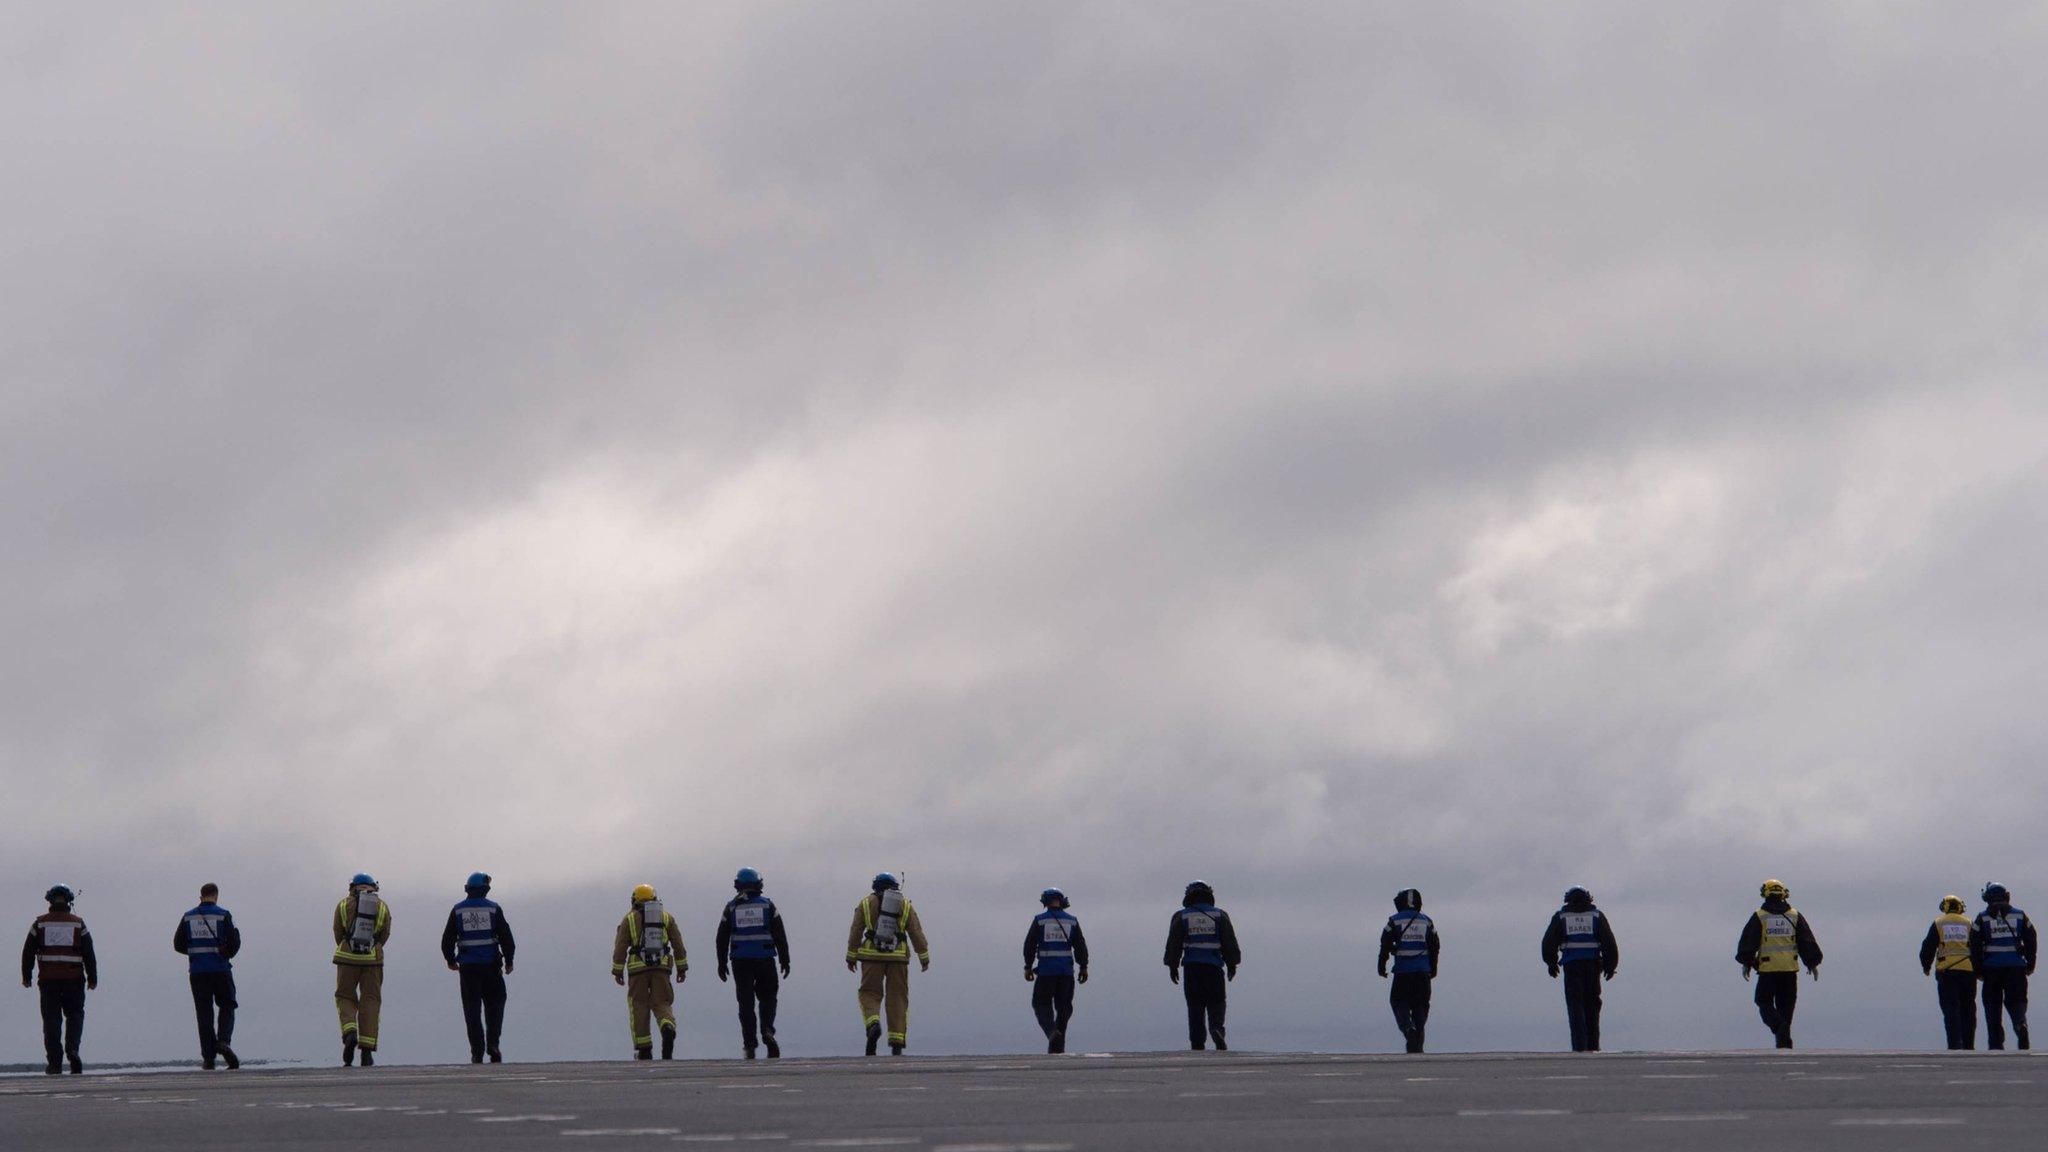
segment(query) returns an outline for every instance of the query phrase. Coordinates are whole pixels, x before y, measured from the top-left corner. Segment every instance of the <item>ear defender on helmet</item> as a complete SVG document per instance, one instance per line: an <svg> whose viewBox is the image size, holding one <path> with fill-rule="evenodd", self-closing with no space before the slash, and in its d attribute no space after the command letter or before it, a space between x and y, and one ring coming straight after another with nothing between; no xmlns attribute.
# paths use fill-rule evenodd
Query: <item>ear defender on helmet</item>
<svg viewBox="0 0 2048 1152"><path fill-rule="evenodd" d="M1775 879L1767 879L1760 887L1760 896L1764 899L1789 899L1789 889L1781 882Z"/></svg>

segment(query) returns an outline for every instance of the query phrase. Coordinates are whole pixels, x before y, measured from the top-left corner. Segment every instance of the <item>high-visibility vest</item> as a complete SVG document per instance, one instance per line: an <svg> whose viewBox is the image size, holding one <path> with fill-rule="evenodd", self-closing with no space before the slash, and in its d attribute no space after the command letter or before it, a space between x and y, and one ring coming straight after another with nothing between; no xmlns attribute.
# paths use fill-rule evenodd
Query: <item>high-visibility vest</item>
<svg viewBox="0 0 2048 1152"><path fill-rule="evenodd" d="M1198 904L1185 907L1177 914L1185 925L1182 964L1223 965L1222 940L1219 926L1222 916L1220 910L1213 905Z"/></svg>
<svg viewBox="0 0 2048 1152"><path fill-rule="evenodd" d="M501 912L500 905L481 896L468 898L454 905L453 913L457 929L457 963L461 965L494 965L501 961L501 953L496 930L497 919Z"/></svg>
<svg viewBox="0 0 2048 1152"><path fill-rule="evenodd" d="M1397 974L1429 971L1428 941L1432 925L1431 918L1418 910L1409 909L1395 912L1388 922L1396 933L1393 972Z"/></svg>
<svg viewBox="0 0 2048 1152"><path fill-rule="evenodd" d="M778 956L771 926L776 916L775 906L768 897L757 895L735 897L729 904L726 913L732 928L728 954L735 959L771 959Z"/></svg>
<svg viewBox="0 0 2048 1152"><path fill-rule="evenodd" d="M224 926L228 919L226 911L216 904L204 903L193 908L184 914L187 936L188 972L193 973L212 973L231 971L230 961L222 952L224 941Z"/></svg>
<svg viewBox="0 0 2048 1152"><path fill-rule="evenodd" d="M1559 957L1560 963L1570 963L1580 961L1597 961L1600 957L1600 946L1598 924L1602 914L1596 909L1576 910L1565 907L1559 914L1563 921L1564 935Z"/></svg>
<svg viewBox="0 0 2048 1152"><path fill-rule="evenodd" d="M1077 918L1062 909L1048 909L1035 916L1033 930L1038 935L1039 941L1035 955L1036 971L1041 975L1062 976L1074 973L1073 932L1078 923Z"/></svg>
<svg viewBox="0 0 2048 1152"><path fill-rule="evenodd" d="M1967 916L1957 913L1947 913L1937 917L1933 923L1938 939L1935 966L1939 971L1974 971L1969 945L1972 923Z"/></svg>
<svg viewBox="0 0 2048 1152"><path fill-rule="evenodd" d="M84 920L67 911L46 913L35 920L32 934L35 941L39 982L85 980L83 940L87 933Z"/></svg>
<svg viewBox="0 0 2048 1152"><path fill-rule="evenodd" d="M337 945L333 958L335 963L362 966L378 966L384 963L383 946L375 941L375 936L388 930L390 915L387 904L373 891L366 890L344 898L336 908L343 921L343 938Z"/></svg>
<svg viewBox="0 0 2048 1152"><path fill-rule="evenodd" d="M2027 913L2012 907L2002 916L1993 916L1988 910L1980 914L1976 919L1987 968L2025 968L2026 960L2021 948L2022 937L2027 923Z"/></svg>
<svg viewBox="0 0 2048 1152"><path fill-rule="evenodd" d="M1788 907L1784 913L1775 913L1760 908L1755 915L1761 924L1762 934L1757 955L1756 970L1765 973L1797 973L1800 964L1797 946L1797 931L1800 915L1797 910Z"/></svg>

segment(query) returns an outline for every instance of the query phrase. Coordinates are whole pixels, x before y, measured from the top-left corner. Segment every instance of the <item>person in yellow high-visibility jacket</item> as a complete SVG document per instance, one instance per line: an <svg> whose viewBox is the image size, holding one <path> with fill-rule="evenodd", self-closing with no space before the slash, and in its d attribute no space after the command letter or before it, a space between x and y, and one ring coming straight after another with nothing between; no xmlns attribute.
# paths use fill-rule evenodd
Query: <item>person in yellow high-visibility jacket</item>
<svg viewBox="0 0 2048 1152"><path fill-rule="evenodd" d="M373 1066L378 1042L385 949L392 925L388 904L381 899L376 881L365 872L352 877L349 894L336 905L331 925L336 946L333 956L337 977L335 1000L342 1035L344 1067L352 1064L359 1051L363 1068Z"/></svg>
<svg viewBox="0 0 2048 1152"><path fill-rule="evenodd" d="M1761 906L1745 923L1735 957L1746 981L1756 972L1755 1004L1764 1023L1773 1031L1777 1048L1792 1049L1791 1025L1798 992L1798 972L1802 962L1815 980L1823 957L1809 921L1789 903L1789 888L1773 878L1760 885Z"/></svg>
<svg viewBox="0 0 2048 1152"><path fill-rule="evenodd" d="M1954 894L1941 899L1939 912L1922 941L1920 959L1924 974L1933 974L1936 980L1939 1003L1943 1014L1947 1045L1949 1050L1973 1050L1975 1041L1977 976L1972 954L1979 945L1978 935L1962 899Z"/></svg>
<svg viewBox="0 0 2048 1152"><path fill-rule="evenodd" d="M652 885L640 884L632 891L632 906L615 933L611 967L616 983L628 988L629 1021L637 1060L652 1060L653 1031L658 1028L661 1035L662 1059L672 1059L677 1031L674 1009L675 993L673 985L685 982L688 965L687 952L674 918L662 906Z"/></svg>
<svg viewBox="0 0 2048 1152"><path fill-rule="evenodd" d="M930 968L929 945L915 908L901 893L899 880L887 872L876 875L871 893L860 901L853 914L846 954L847 970L861 973L858 997L866 1032L866 1055L875 1056L882 1033L883 1014L886 1010L889 1043L892 1054L900 1055L906 1046L909 997L908 965L913 947L922 971ZM900 901L900 910L890 914Z"/></svg>

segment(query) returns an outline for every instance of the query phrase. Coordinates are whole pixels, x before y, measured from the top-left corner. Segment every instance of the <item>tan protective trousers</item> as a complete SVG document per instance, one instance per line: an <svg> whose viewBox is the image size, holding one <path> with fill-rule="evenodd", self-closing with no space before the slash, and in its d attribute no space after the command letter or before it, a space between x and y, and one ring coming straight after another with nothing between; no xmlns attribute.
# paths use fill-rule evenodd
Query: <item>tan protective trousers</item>
<svg viewBox="0 0 2048 1152"><path fill-rule="evenodd" d="M675 993L672 977L668 969L648 968L628 976L627 989L630 1023L635 1050L652 1050L654 1029L665 1023L672 1030L676 1025L673 1008Z"/></svg>
<svg viewBox="0 0 2048 1152"><path fill-rule="evenodd" d="M384 971L382 966L338 964L335 1000L343 1037L354 1033L361 1048L374 1051L378 1046L377 1034L381 1010L381 993Z"/></svg>
<svg viewBox="0 0 2048 1152"><path fill-rule="evenodd" d="M860 962L859 1000L864 1028L882 1020L886 998L887 1035L888 1043L899 1046L906 1042L909 1001L909 964L905 962L864 961Z"/></svg>

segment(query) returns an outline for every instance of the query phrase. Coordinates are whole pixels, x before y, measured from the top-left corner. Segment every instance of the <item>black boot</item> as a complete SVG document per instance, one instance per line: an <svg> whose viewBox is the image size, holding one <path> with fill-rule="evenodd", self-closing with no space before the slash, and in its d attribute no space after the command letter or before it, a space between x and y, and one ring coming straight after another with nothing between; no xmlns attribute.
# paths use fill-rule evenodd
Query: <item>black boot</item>
<svg viewBox="0 0 2048 1152"><path fill-rule="evenodd" d="M672 1060L676 1039L676 1031L673 1025L664 1025L661 1029L661 1059L666 1060Z"/></svg>
<svg viewBox="0 0 2048 1152"><path fill-rule="evenodd" d="M47 1075L57 1075L61 1074L62 1068L62 1062L58 1059L47 1060L45 1071Z"/></svg>
<svg viewBox="0 0 2048 1152"><path fill-rule="evenodd" d="M471 1059L471 1064L480 1065L484 1062L483 1054L479 1052L472 1052Z"/></svg>
<svg viewBox="0 0 2048 1152"><path fill-rule="evenodd" d="M367 1068L374 1065L374 1049L365 1047L360 1049L359 1053L361 1066Z"/></svg>
<svg viewBox="0 0 2048 1152"><path fill-rule="evenodd" d="M868 1057L876 1055L882 1032L881 1026L878 1022L868 1025L866 1033L866 1048L865 1053Z"/></svg>
<svg viewBox="0 0 2048 1152"><path fill-rule="evenodd" d="M890 1053L895 1056L900 1056L904 1053L905 1045L900 1043L890 1043Z"/></svg>
<svg viewBox="0 0 2048 1152"><path fill-rule="evenodd" d="M2029 1034L2027 1025L2022 1024L2013 1026L2016 1040L2017 1050L2030 1050Z"/></svg>
<svg viewBox="0 0 2048 1152"><path fill-rule="evenodd" d="M1064 1054L1066 1038L1064 1030L1056 1030L1050 1040L1049 1053L1054 1054Z"/></svg>
<svg viewBox="0 0 2048 1152"><path fill-rule="evenodd" d="M634 1059L637 1061L651 1061L653 1057L651 1046L650 1048L639 1048L635 1050Z"/></svg>
<svg viewBox="0 0 2048 1152"><path fill-rule="evenodd" d="M766 1056L770 1059L779 1059L782 1054L776 1037L773 1031L764 1029L762 1037L766 1050Z"/></svg>
<svg viewBox="0 0 2048 1152"><path fill-rule="evenodd" d="M503 1063L503 1058L501 1051L497 1048L492 1048L487 1051L487 1056L490 1063L494 1064Z"/></svg>
<svg viewBox="0 0 2048 1152"><path fill-rule="evenodd" d="M753 1061L757 1059L755 1046L746 1046L743 1051L743 1060L749 1061Z"/></svg>
<svg viewBox="0 0 2048 1152"><path fill-rule="evenodd" d="M1191 1042L1191 1050L1196 1051L1205 1051L1206 1047L1204 1041L1199 1040L1195 1040Z"/></svg>
<svg viewBox="0 0 2048 1152"><path fill-rule="evenodd" d="M342 1058L343 1066L347 1067L353 1065L357 1047L357 1040L354 1032L343 1034L343 1054Z"/></svg>
<svg viewBox="0 0 2048 1152"><path fill-rule="evenodd" d="M1214 1026L1211 1030L1214 1045L1217 1051L1228 1051L1228 1046L1226 1042L1224 1029L1220 1026Z"/></svg>
<svg viewBox="0 0 2048 1152"><path fill-rule="evenodd" d="M79 1075L83 1073L84 1067L80 1055L76 1053L70 1053L68 1057L70 1070L73 1075Z"/></svg>
<svg viewBox="0 0 2048 1152"><path fill-rule="evenodd" d="M231 1048L225 1044L221 1044L216 1046L218 1057L223 1061L228 1070L237 1070L240 1066L240 1060Z"/></svg>
<svg viewBox="0 0 2048 1152"><path fill-rule="evenodd" d="M214 1058L203 1058L202 1063L202 1069L210 1071L216 1069L216 1062Z"/></svg>

